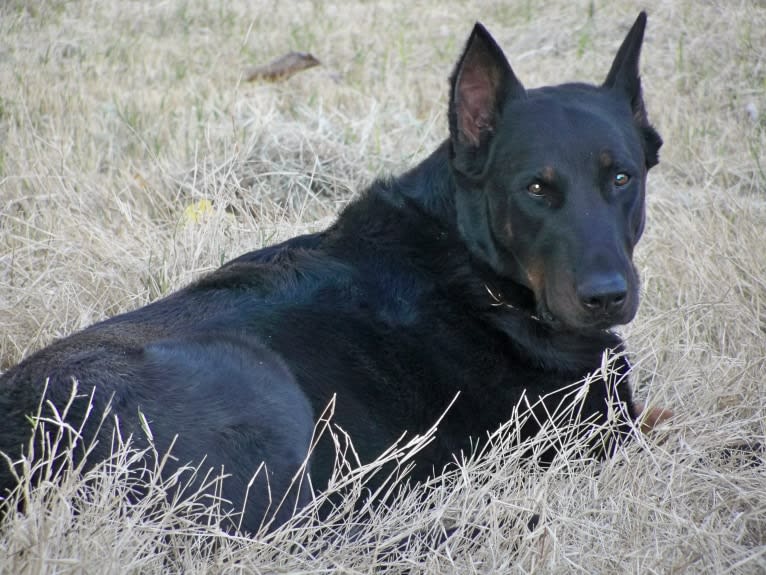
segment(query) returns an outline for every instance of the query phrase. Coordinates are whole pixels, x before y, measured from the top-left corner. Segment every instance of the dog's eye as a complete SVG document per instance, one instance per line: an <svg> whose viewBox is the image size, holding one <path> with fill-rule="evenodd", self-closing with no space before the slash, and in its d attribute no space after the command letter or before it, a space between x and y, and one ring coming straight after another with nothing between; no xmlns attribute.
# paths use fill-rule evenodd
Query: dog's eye
<svg viewBox="0 0 766 575"><path fill-rule="evenodd" d="M630 175L620 172L622 173L617 173L614 177L614 184L618 187L624 187L629 183L630 179Z"/></svg>
<svg viewBox="0 0 766 575"><path fill-rule="evenodd" d="M538 182L530 184L527 188L529 194L535 197L543 197L545 194L545 189L543 185Z"/></svg>

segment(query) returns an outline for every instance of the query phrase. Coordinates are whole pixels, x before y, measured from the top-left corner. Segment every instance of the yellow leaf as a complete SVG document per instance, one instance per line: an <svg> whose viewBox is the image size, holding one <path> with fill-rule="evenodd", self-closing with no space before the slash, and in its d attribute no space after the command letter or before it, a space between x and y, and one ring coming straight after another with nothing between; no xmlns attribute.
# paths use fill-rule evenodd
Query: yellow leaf
<svg viewBox="0 0 766 575"><path fill-rule="evenodd" d="M211 202L206 199L202 199L186 207L184 211L184 221L188 223L198 224L214 212L213 207Z"/></svg>

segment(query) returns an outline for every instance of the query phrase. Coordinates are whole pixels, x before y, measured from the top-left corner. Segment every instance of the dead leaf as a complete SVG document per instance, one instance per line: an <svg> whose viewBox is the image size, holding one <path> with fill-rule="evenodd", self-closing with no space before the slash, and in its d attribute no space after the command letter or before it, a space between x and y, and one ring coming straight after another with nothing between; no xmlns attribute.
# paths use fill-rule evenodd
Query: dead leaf
<svg viewBox="0 0 766 575"><path fill-rule="evenodd" d="M245 81L254 81L259 80L273 82L285 80L299 72L320 65L320 61L311 54L304 52L291 52L279 58L278 58L267 64L250 68L245 71Z"/></svg>

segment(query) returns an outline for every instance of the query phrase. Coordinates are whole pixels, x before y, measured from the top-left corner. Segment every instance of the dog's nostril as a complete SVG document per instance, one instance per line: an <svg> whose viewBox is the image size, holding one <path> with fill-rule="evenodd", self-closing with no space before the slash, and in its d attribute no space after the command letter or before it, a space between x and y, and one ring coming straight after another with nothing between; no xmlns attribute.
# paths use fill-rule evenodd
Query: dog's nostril
<svg viewBox="0 0 766 575"><path fill-rule="evenodd" d="M624 293L620 293L616 294L604 294L597 297L590 297L584 300L583 299L583 304L590 312L600 312L611 313L617 311L624 304L626 297Z"/></svg>
<svg viewBox="0 0 766 575"><path fill-rule="evenodd" d="M613 312L623 306L627 297L627 285L625 279L619 274L611 275L600 275L589 278L578 286L577 293L583 307L593 312Z"/></svg>
<svg viewBox="0 0 766 575"><path fill-rule="evenodd" d="M591 297L584 301L585 306L589 308L596 309L602 307L604 301L599 298L595 297Z"/></svg>
<svg viewBox="0 0 766 575"><path fill-rule="evenodd" d="M586 307L595 310L603 309L608 311L622 305L625 300L625 296L624 292L619 294L606 294L596 297L590 297L583 302Z"/></svg>

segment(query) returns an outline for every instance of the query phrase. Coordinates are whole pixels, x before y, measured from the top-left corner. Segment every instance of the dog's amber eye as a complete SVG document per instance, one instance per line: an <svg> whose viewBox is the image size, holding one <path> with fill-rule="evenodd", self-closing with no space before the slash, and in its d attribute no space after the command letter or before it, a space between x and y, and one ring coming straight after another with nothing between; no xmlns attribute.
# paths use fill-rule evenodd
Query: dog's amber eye
<svg viewBox="0 0 766 575"><path fill-rule="evenodd" d="M623 187L628 184L630 180L630 176L625 173L617 173L614 178L614 184L619 187Z"/></svg>
<svg viewBox="0 0 766 575"><path fill-rule="evenodd" d="M544 196L544 186L538 182L536 182L529 185L527 190L531 196L540 197Z"/></svg>

